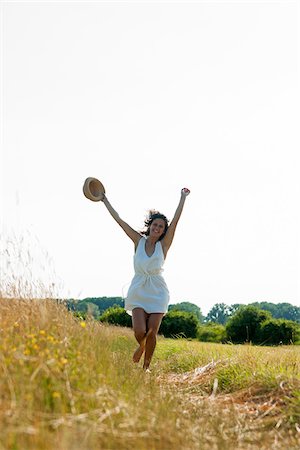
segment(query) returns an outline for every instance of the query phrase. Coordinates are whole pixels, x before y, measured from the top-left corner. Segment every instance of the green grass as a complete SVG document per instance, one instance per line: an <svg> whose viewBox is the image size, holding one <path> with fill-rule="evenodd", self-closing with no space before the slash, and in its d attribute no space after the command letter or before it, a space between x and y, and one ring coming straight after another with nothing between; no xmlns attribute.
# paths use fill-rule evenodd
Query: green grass
<svg viewBox="0 0 300 450"><path fill-rule="evenodd" d="M277 348L203 343L181 339L175 340L159 337L150 375L143 372L142 363L135 365L131 360L136 344L130 329L109 326L90 320L84 322L77 319L62 306L51 300L28 301L17 300L0 300L0 449L24 450L29 449L48 450L133 449L143 450L194 449L300 449L300 347L294 346ZM194 371L211 363L202 373Z"/></svg>

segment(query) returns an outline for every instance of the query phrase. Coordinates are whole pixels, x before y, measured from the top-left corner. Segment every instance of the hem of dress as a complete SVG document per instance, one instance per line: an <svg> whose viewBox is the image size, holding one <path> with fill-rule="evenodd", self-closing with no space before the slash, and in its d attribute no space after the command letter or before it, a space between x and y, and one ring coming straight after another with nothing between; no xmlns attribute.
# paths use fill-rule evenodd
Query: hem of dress
<svg viewBox="0 0 300 450"><path fill-rule="evenodd" d="M146 311L146 309L144 307L140 306L136 306L131 309L125 309L126 313L131 316L132 316L132 313L133 309L138 308L140 308L144 310L146 314L165 314L163 315L167 314L168 310L164 311Z"/></svg>

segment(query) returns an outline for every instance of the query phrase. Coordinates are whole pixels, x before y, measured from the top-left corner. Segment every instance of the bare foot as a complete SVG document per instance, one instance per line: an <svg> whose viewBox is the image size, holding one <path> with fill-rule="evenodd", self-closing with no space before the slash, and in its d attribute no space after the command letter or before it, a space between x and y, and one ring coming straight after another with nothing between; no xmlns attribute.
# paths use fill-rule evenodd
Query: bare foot
<svg viewBox="0 0 300 450"><path fill-rule="evenodd" d="M141 344L135 351L133 355L133 362L138 363L140 360L144 352L145 348L145 346L141 346Z"/></svg>
<svg viewBox="0 0 300 450"><path fill-rule="evenodd" d="M146 373L150 373L151 372L149 368L150 364L150 361L149 360L145 360L143 365L143 369Z"/></svg>

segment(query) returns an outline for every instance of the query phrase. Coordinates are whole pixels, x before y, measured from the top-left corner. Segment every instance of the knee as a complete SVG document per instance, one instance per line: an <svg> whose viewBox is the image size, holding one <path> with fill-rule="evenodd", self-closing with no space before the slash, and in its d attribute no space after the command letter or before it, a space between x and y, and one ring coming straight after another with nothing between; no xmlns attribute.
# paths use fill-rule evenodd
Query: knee
<svg viewBox="0 0 300 450"><path fill-rule="evenodd" d="M149 328L148 332L147 333L147 338L153 339L157 339L156 338L158 331L157 329L153 328Z"/></svg>
<svg viewBox="0 0 300 450"><path fill-rule="evenodd" d="M138 329L134 329L134 333L135 337L138 341L142 340L145 336L146 332L146 330L142 328L136 328Z"/></svg>

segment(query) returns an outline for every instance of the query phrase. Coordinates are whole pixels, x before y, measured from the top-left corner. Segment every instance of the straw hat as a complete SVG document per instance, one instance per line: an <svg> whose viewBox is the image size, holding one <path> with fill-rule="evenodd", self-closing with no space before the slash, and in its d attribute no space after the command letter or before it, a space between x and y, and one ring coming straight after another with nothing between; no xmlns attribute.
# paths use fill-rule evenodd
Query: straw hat
<svg viewBox="0 0 300 450"><path fill-rule="evenodd" d="M105 189L103 185L98 179L91 177L90 177L85 180L83 187L83 192L86 197L87 198L93 201L98 201L102 200L102 194L105 193Z"/></svg>

